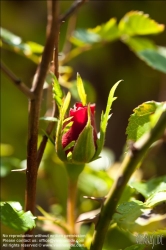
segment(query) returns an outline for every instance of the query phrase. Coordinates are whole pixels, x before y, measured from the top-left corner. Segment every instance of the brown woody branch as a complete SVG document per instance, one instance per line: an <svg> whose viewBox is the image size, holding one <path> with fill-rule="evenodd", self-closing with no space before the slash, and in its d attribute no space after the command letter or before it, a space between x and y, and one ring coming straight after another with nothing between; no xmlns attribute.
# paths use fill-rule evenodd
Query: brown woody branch
<svg viewBox="0 0 166 250"><path fill-rule="evenodd" d="M61 22L59 23L63 22L68 18L75 12L76 12L78 8L82 6L86 1L89 1L87 0L78 0L74 1L74 2L71 6L69 10L66 10L68 11L61 16L60 17L59 21Z"/></svg>
<svg viewBox="0 0 166 250"><path fill-rule="evenodd" d="M58 13L58 0L47 0L48 8L47 31L47 37L45 45L41 62L38 67L32 86L32 91L35 95L35 99L29 101L29 112L28 131L28 135L27 158L27 169L26 173L27 183L25 198L25 209L26 211L30 210L33 214L35 212L36 196L36 187L37 177L38 165L37 156L38 158L37 152L38 132L39 124L39 120L41 104L42 99L43 87L47 72L49 68L49 65L52 59L53 52L57 33L55 30L59 28ZM32 231L28 231L28 234L32 234ZM29 247L25 249L32 249Z"/></svg>
<svg viewBox="0 0 166 250"><path fill-rule="evenodd" d="M53 63L54 73L58 80L59 76L59 67L58 54L59 36L59 24L57 21L57 28L54 30L55 34L55 39L53 55ZM39 166L44 152L48 139L47 135L50 135L52 131L54 128L55 124L54 122L50 122L47 127L46 130L46 135L44 135L39 147L37 157L37 162L39 168ZM52 117L55 117L56 111L56 105L54 100L53 104Z"/></svg>
<svg viewBox="0 0 166 250"><path fill-rule="evenodd" d="M25 210L30 211L34 214L35 210L36 198L36 192L37 174L39 165L48 139L44 136L38 151L37 149L38 137L39 121L40 112L43 90L44 82L53 56L54 66L54 73L58 79L59 74L58 67L58 53L59 31L60 22L59 15L59 0L47 0L48 9L47 28L47 37L45 45L41 62L38 67L33 81L31 90L35 97L29 101L29 110L28 133L27 158L27 168L26 172L27 184L25 198ZM78 3L72 7L63 17L65 19L71 15L71 14L82 4ZM54 124L53 122L48 125L46 132L49 134L53 131ZM55 102L54 104L52 116L55 116ZM29 231L25 233L32 234L32 231ZM26 249L30 250L32 247L27 247ZM80 2L82 3L86 1L84 0Z"/></svg>

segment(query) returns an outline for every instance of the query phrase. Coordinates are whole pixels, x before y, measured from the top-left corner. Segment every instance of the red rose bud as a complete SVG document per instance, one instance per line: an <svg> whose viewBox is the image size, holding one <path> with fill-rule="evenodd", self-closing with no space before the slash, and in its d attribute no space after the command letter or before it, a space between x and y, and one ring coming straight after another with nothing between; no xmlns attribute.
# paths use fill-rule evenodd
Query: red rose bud
<svg viewBox="0 0 166 250"><path fill-rule="evenodd" d="M72 117L66 121L63 126L64 132L68 125L69 126L68 131L63 134L62 139L62 144L64 150L66 148L65 152L67 156L71 151L72 155L72 160L79 162L89 162L93 157L95 153L96 149L96 145L97 135L95 123L95 104L92 104L88 106L83 106L80 102L75 104L73 109L70 109L69 116L68 118ZM89 112L88 114L88 110L89 108ZM69 125L70 122L70 127Z"/></svg>
<svg viewBox="0 0 166 250"><path fill-rule="evenodd" d="M86 95L82 81L79 75L77 75L77 87L81 102L75 104L74 108L69 111L69 117L65 119L65 115L69 106L71 98L70 92L63 98L58 86L55 86L55 99L59 106L60 114L56 134L56 141L55 145L57 154L60 159L64 162L71 164L77 165L83 165L91 161L98 159L104 145L106 131L109 118L111 117L110 112L112 104L116 97L114 97L114 93L120 81L117 82L111 89L109 94L106 108L105 112L102 112L101 117L99 138L97 138L97 135L95 123L95 104L86 105Z"/></svg>

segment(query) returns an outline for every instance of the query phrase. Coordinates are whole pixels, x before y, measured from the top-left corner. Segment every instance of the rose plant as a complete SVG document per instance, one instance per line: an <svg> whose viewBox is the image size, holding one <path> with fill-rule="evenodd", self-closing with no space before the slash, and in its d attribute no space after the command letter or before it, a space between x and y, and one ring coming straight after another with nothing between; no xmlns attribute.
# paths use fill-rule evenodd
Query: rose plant
<svg viewBox="0 0 166 250"><path fill-rule="evenodd" d="M100 154L104 144L105 136L107 125L108 120L110 116L111 105L116 98L114 96L114 92L120 81L115 84L112 88L109 94L106 110L101 116L100 128L100 132L97 136L97 131L95 121L95 111L96 105L94 104L87 103L87 98L82 80L79 74L77 74L77 88L78 92L81 102L76 102L73 108L70 108L68 117L66 117L67 110L68 110L71 98L70 92L67 93L66 97L64 97L60 86L55 76L53 74L53 95L56 102L59 108L59 116L56 134L55 148L58 156L62 161L66 168L68 176L68 199L67 203L68 219L68 224L71 226L70 230L74 235L75 231L75 210L76 206L77 184L78 178L80 174L84 168L85 164L94 160L100 157Z"/></svg>
<svg viewBox="0 0 166 250"><path fill-rule="evenodd" d="M77 74L77 85L80 101L74 104L73 108L69 108L71 96L70 91L65 97L57 80L58 78L67 88L71 88L72 83L68 82L73 69L65 64L86 51L97 48L117 40L125 44L142 60L154 69L166 73L166 66L165 47L157 46L149 37L144 39L144 35L153 35L164 31L164 24L159 24L141 11L130 11L117 23L116 18L111 18L107 22L92 28L75 30L75 17L68 25L66 37L61 56L58 49L63 44L60 42L61 26L86 0L74 1L70 7L64 14L59 11L59 1L48 0L47 32L45 46L30 41L26 42L20 37L3 28L1 30L1 45L3 49L11 50L29 59L38 64L35 75L30 88L25 84L2 62L1 70L29 100L27 142L27 168L19 169L20 164L15 158L10 156L12 150L10 145L3 145L4 156L1 177L3 178L10 173L11 167L16 167L13 171L26 173L25 208L25 213L20 203L10 200L6 202L2 201L0 205L2 209L2 223L16 230L25 232L24 242L29 242L29 244L23 244L25 250L30 250L33 245L33 228L37 225L43 230L48 230L54 234L59 232L71 237L71 250L76 242L74 248L95 250L118 248L124 248L126 241L122 246L112 244L112 238L116 238L128 231L125 238L133 238L135 232L139 233L158 234L163 233L166 237L166 213L158 210L163 210L166 199L166 176L160 176L149 181L141 183L140 179L144 176L138 177L138 182L129 183L130 178L136 169L141 165L141 173L144 173L142 164L149 149L156 153L160 146L164 147L166 123L166 104L153 101L144 103L134 109L129 119L129 123L126 131L127 137L127 151L121 163L114 167L120 171L113 177L112 170L106 173L94 171L95 181L99 175L104 187L108 185L107 195L97 197L101 190L100 182L96 181L98 185L98 195L87 187L90 182L95 190L96 186L92 178L85 180L89 173L84 172L80 179L85 179L84 185L89 192L82 190L86 198L93 200L100 201L101 209L97 215L87 218L84 213L84 219L79 220L83 208L77 209L79 203L76 203L77 187L77 180L86 163L91 162L99 158L104 144L106 129L112 103L115 99L114 92L119 82L114 85L109 94L106 111L102 113L98 135L95 123L95 114L96 104L88 103L81 77ZM53 188L50 193L55 193L55 199L48 200L51 210L50 215L40 207L37 207L43 216L34 216L36 205L36 192L38 172L44 181L53 181L48 186ZM53 85L54 97L59 109L59 119L54 117L57 110L54 102L51 117L40 117L41 106L43 97L43 88L47 91L49 101L46 106L50 111L50 86L53 78ZM72 237L76 237L79 230L75 230L76 214L80 214L77 221L96 223L94 228L90 227L84 242L85 248L80 245L78 241L73 241ZM57 122L55 145L56 152L62 163L57 162L48 154L43 160L41 169L39 166L43 156L48 138L52 141L51 134L54 128L55 122ZM39 145L39 119L50 121ZM165 164L165 158L159 157L160 161L155 159L154 164L149 164L145 160L145 165L153 166L151 177L155 168L164 168L160 164ZM10 118L10 113L6 112L6 108L10 107L11 95L6 95L5 113ZM100 72L107 72L111 68L109 58L104 65L106 70L102 71L102 65L100 62ZM124 249L140 249L140 244L135 244ZM10 188L16 187L13 172ZM104 74L101 79L107 84L108 75ZM104 240L108 232L109 244L104 245ZM48 192L42 184L42 196ZM135 76L133 75L132 87L136 85ZM49 70L54 72L49 82ZM132 89L129 84L125 88L132 93ZM126 101L130 96L123 92ZM3 201L7 194L5 185ZM61 210L56 206L58 200ZM68 175L66 180L65 169ZM70 41L74 46L69 46ZM55 204L49 202L55 200ZM140 195L141 201L137 200ZM24 72L28 72L27 67ZM20 180L24 180L21 175ZM18 188L14 191L18 193ZM148 218L144 219L148 213ZM4 243L4 247L9 244Z"/></svg>

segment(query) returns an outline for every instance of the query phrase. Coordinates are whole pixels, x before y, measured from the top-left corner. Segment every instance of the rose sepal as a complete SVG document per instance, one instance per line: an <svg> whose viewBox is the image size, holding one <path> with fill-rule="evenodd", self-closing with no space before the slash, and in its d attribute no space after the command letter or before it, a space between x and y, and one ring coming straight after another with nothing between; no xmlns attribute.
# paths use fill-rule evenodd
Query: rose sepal
<svg viewBox="0 0 166 250"><path fill-rule="evenodd" d="M59 111L61 107L63 102L63 96L64 98L63 92L57 79L55 75L51 72L50 71L48 76L52 78L53 88L53 97L56 102L57 105L59 109Z"/></svg>
<svg viewBox="0 0 166 250"><path fill-rule="evenodd" d="M117 99L117 97L114 97L114 94L117 87L122 80L121 80L116 83L115 83L111 89L108 97L106 109L105 113L102 112L101 116L100 129L99 138L97 140L97 149L93 158L92 161L98 159L101 152L103 148L105 140L106 131L108 123L108 121L110 118L112 114L110 114L111 108L113 101Z"/></svg>
<svg viewBox="0 0 166 250"><path fill-rule="evenodd" d="M60 115L58 125L57 127L56 140L55 146L57 154L60 159L65 162L66 160L67 162L67 157L64 151L62 144L63 128L63 124L65 117L65 115L69 106L71 98L71 94L69 91L60 109Z"/></svg>

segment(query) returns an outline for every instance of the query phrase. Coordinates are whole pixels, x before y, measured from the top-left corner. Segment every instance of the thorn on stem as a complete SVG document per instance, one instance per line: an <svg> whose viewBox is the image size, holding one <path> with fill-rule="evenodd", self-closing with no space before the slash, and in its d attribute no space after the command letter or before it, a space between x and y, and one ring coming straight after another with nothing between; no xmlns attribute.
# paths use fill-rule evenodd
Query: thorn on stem
<svg viewBox="0 0 166 250"><path fill-rule="evenodd" d="M27 168L23 168L25 169L16 169L10 170L13 172L23 172L27 170Z"/></svg>

